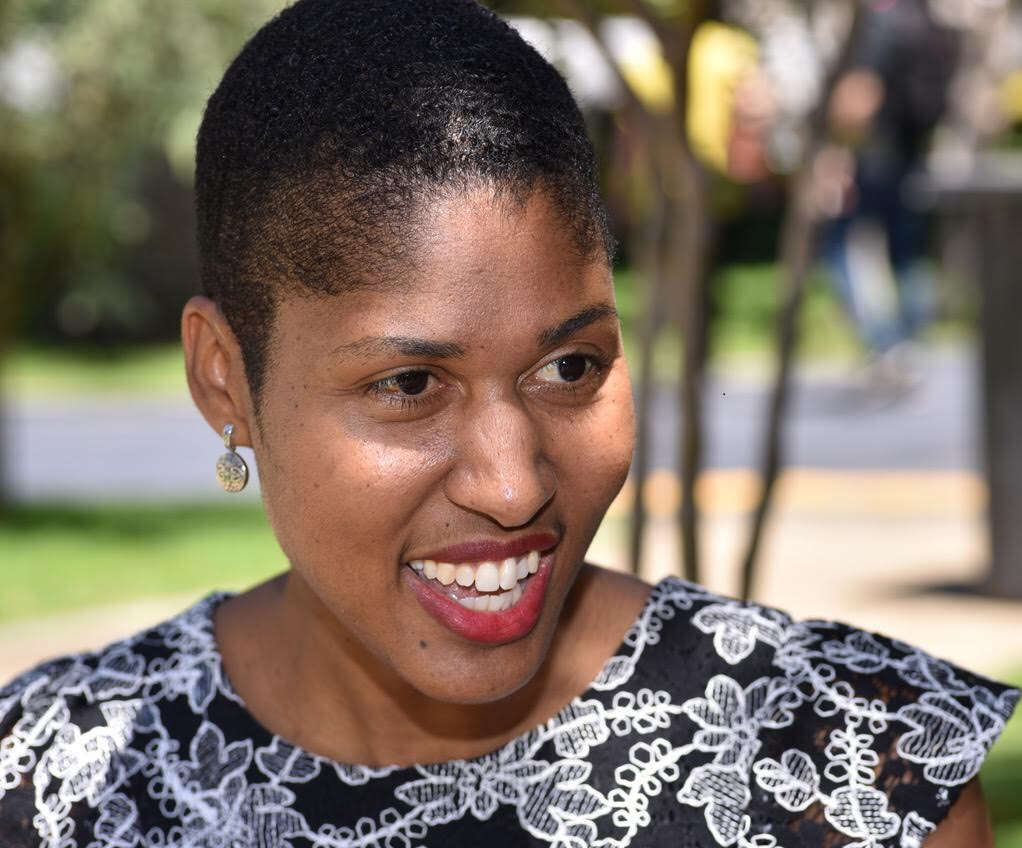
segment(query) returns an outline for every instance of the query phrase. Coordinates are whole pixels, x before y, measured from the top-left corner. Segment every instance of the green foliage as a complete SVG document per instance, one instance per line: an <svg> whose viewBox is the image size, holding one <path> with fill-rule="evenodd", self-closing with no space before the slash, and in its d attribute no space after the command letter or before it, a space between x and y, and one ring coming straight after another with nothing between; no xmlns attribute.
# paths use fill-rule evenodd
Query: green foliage
<svg viewBox="0 0 1022 848"><path fill-rule="evenodd" d="M192 0L186 3L110 0L59 3L54 0L10 0L0 5L0 166L0 212L7 249L0 251L0 285L19 288L21 314L35 331L114 336L142 335L157 322L161 294L136 284L139 269L127 266L131 246L148 247L159 229L191 229L187 202L178 216L167 198L176 185L184 195L190 182L194 137L205 99L246 36L282 6L281 0ZM146 195L157 190L163 195L159 204ZM168 262L174 263L176 249L167 247ZM180 265L185 276L191 267L184 261Z"/></svg>
<svg viewBox="0 0 1022 848"><path fill-rule="evenodd" d="M13 507L0 515L0 584L0 622L113 602L195 591L196 595L216 588L243 588L283 570L287 563L272 534L259 502L236 505L160 505L146 506L114 505Z"/></svg>
<svg viewBox="0 0 1022 848"><path fill-rule="evenodd" d="M783 279L775 266L767 264L729 265L717 275L711 288L714 316L712 341L714 354L726 357L771 349L775 346L778 315L783 304ZM859 348L859 344L825 273L821 270L811 278L801 312L800 351L806 355L827 357L854 354Z"/></svg>
<svg viewBox="0 0 1022 848"><path fill-rule="evenodd" d="M715 274L710 287L712 320L710 357L715 364L726 364L758 358L771 362L776 349L777 322L783 299L783 280L775 266L768 263L749 263L724 266ZM820 270L812 277L802 309L799 353L810 359L851 359L861 354L862 348L824 272ZM635 368L641 324L644 293L641 281L631 269L619 269L615 275L618 304L629 358ZM671 379L680 372L682 344L676 334L667 333L656 351L655 373L660 381Z"/></svg>
<svg viewBox="0 0 1022 848"><path fill-rule="evenodd" d="M8 355L0 379L0 391L19 398L40 398L129 395L134 397L157 396L164 398L176 397L187 403L188 395L181 345L175 344L141 346L74 346L68 347L18 346Z"/></svg>
<svg viewBox="0 0 1022 848"><path fill-rule="evenodd" d="M980 774L981 781L994 824L995 844L1001 848L1022 848L1022 752L1022 712L1017 711L992 751ZM1014 686L1022 686L1022 669L1003 678Z"/></svg>

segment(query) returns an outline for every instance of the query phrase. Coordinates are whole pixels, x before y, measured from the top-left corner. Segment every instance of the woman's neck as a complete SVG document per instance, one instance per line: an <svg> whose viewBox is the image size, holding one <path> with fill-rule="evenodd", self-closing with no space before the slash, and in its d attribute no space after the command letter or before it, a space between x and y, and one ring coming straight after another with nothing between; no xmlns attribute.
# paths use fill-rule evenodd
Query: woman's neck
<svg viewBox="0 0 1022 848"><path fill-rule="evenodd" d="M458 704L434 700L417 691L356 639L293 571L229 600L216 610L215 631L228 677L257 721L270 731L311 752L336 761L374 766L407 765L481 756L550 718L585 689L614 650L646 599L647 585L597 568L584 567L569 597L545 660L533 676L511 695L489 703Z"/></svg>

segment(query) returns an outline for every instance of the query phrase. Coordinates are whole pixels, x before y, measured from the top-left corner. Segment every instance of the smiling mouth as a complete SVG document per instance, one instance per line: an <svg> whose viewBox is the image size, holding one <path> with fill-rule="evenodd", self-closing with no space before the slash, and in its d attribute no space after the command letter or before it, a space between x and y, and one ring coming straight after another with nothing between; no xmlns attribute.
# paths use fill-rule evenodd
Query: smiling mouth
<svg viewBox="0 0 1022 848"><path fill-rule="evenodd" d="M509 557L500 561L492 561L452 563L432 560L413 560L407 564L417 577L439 593L445 595L468 609L480 612L503 612L516 606L522 597L532 577L540 567L541 551L535 550L518 557Z"/></svg>

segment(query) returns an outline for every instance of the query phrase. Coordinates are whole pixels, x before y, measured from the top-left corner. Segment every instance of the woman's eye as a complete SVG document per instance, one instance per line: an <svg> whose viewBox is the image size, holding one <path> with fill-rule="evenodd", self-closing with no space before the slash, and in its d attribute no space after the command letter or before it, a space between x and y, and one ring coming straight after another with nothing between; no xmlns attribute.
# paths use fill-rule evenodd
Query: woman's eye
<svg viewBox="0 0 1022 848"><path fill-rule="evenodd" d="M590 357L578 354L562 357L549 363L541 368L537 373L541 379L553 382L574 383L586 376L593 366L593 362Z"/></svg>
<svg viewBox="0 0 1022 848"><path fill-rule="evenodd" d="M428 389L432 374L426 371L408 371L388 377L373 384L377 392L382 395L401 397L412 397L420 395Z"/></svg>

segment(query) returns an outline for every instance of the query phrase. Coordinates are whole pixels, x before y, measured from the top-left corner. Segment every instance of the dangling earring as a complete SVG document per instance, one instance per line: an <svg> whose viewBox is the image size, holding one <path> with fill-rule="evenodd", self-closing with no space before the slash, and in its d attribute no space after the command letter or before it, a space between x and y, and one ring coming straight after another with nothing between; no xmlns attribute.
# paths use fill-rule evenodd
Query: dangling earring
<svg viewBox="0 0 1022 848"><path fill-rule="evenodd" d="M234 424L228 423L223 427L222 436L223 442L227 452L220 457L216 464L216 476L220 485L226 492L235 493L242 491L246 486L248 479L248 468L242 457L236 453L233 441Z"/></svg>

